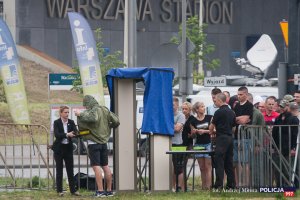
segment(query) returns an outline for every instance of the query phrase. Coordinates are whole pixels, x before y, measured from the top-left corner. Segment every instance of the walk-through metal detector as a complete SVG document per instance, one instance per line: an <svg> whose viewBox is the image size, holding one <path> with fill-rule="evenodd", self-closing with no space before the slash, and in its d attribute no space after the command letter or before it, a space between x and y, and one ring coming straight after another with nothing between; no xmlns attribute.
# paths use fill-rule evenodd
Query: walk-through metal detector
<svg viewBox="0 0 300 200"><path fill-rule="evenodd" d="M136 130L136 84L137 80L142 78L134 78L129 74L137 72L131 72L132 68L128 68L128 72L126 72L127 78L122 75L118 74L120 71L109 72L108 74L114 74L110 82L108 79L108 85L113 85L110 89L110 93L112 97L112 102L111 102L113 111L119 116L120 122L120 126L115 130L114 137L114 168L115 188L117 192L137 191L138 182L137 178L138 174L137 169L137 147L136 143L137 139ZM150 191L160 192L161 191L170 191L171 187L171 162L170 157L165 153L170 150L171 142L170 135L150 134ZM173 112L171 109L172 116L173 118ZM119 69L122 71L127 69Z"/></svg>

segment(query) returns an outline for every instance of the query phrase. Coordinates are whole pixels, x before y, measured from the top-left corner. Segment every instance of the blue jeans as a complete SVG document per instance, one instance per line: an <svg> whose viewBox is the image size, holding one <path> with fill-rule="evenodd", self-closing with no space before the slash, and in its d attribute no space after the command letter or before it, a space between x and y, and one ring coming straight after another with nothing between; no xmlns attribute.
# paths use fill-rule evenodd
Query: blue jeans
<svg viewBox="0 0 300 200"><path fill-rule="evenodd" d="M209 144L195 144L195 147L204 147L205 149L203 150L210 151L211 151L211 143L207 143ZM212 157L208 154L195 154L195 158L210 158Z"/></svg>
<svg viewBox="0 0 300 200"><path fill-rule="evenodd" d="M240 155L240 163L248 163L249 161L249 155L250 139L244 139L240 140L240 145L238 144L238 140L236 139L234 139L233 144L233 162L238 162L238 152Z"/></svg>

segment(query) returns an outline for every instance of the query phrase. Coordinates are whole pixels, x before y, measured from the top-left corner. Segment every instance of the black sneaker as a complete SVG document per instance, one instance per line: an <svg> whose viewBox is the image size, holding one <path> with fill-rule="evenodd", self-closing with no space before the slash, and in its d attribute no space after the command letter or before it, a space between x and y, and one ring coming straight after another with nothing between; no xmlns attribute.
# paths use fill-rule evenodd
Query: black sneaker
<svg viewBox="0 0 300 200"><path fill-rule="evenodd" d="M106 197L106 192L104 191L96 191L95 195L93 196L98 197Z"/></svg>
<svg viewBox="0 0 300 200"><path fill-rule="evenodd" d="M106 194L107 197L110 197L114 196L114 193L111 191L107 191Z"/></svg>

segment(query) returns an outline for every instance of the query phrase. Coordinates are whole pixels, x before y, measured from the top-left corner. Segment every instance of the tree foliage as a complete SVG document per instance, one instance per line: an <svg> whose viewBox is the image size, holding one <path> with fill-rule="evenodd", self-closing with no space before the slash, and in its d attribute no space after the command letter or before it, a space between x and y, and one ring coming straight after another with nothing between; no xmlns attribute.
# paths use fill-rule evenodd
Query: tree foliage
<svg viewBox="0 0 300 200"><path fill-rule="evenodd" d="M206 35L205 30L207 27L206 23L199 27L199 22L198 17L197 15L191 17L187 19L186 26L186 36L194 43L195 47L195 49L190 53L189 53L188 57L193 63L193 68L195 72L200 61L198 60L202 60L204 65L209 69L213 70L220 66L220 60L218 59L212 59L209 55L215 51L215 45L207 43L207 33ZM179 27L179 32L178 37L175 37L171 38L171 42L178 44L181 42L182 30L182 23Z"/></svg>
<svg viewBox="0 0 300 200"><path fill-rule="evenodd" d="M104 88L105 87L107 87L107 83L105 77L108 71L113 68L118 68L126 66L124 62L120 59L120 57L122 53L121 51L116 51L110 54L107 54L106 50L103 46L104 44L102 41L102 32L100 28L99 28L95 30L96 42L96 46L100 63L100 67L102 78ZM83 93L79 67L78 68L78 63L76 68L75 66L74 71L79 74L78 79L74 80L73 83L73 87L71 90L79 92L82 94Z"/></svg>
<svg viewBox="0 0 300 200"><path fill-rule="evenodd" d="M0 76L0 102L6 102L6 100L4 88L3 80L2 80Z"/></svg>

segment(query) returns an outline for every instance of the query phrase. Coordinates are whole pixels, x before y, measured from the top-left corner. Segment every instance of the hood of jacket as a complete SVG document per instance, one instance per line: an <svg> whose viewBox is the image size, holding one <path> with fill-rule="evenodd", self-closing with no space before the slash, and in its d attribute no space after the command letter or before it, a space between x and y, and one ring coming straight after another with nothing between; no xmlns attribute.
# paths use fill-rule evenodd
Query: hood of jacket
<svg viewBox="0 0 300 200"><path fill-rule="evenodd" d="M96 106L100 106L99 105L97 101L93 96L89 95L85 95L83 101L83 106L84 106L88 109L90 109Z"/></svg>

